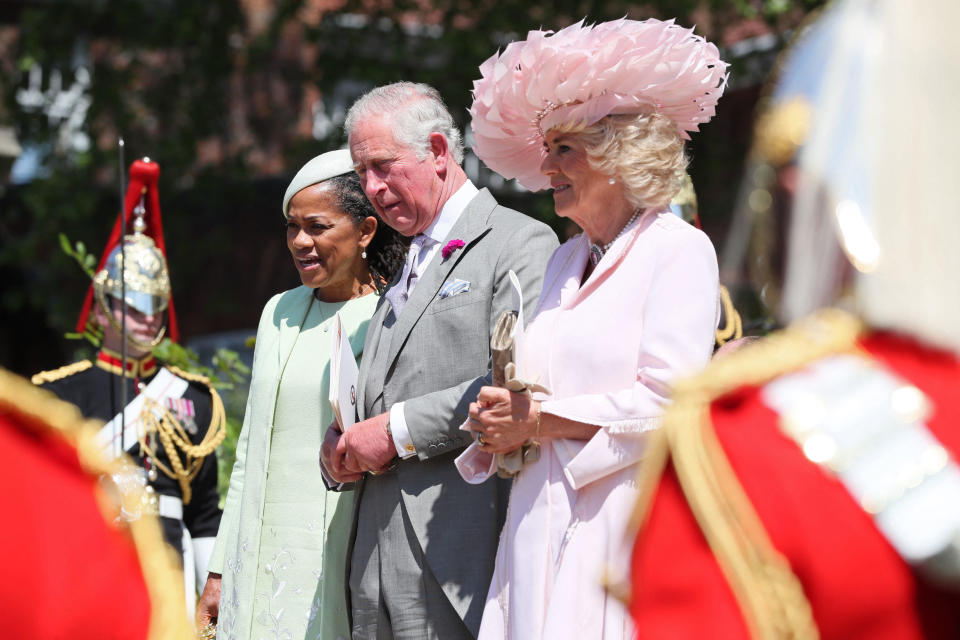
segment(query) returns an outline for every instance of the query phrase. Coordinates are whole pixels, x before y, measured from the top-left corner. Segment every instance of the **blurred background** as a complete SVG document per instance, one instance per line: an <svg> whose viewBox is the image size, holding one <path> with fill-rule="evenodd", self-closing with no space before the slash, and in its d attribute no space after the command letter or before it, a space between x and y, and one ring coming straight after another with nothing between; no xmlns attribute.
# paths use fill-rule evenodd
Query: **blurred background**
<svg viewBox="0 0 960 640"><path fill-rule="evenodd" d="M119 210L120 176L135 158L146 156L160 164L160 203L182 346L165 341L156 351L163 360L210 377L225 399L228 436L219 451L221 492L225 493L244 409L253 338L263 305L274 294L301 284L285 245L280 206L286 185L306 159L345 145L342 122L352 101L371 87L399 80L423 81L437 87L470 140L467 109L479 65L497 50L533 29L559 29L585 17L591 23L618 18L672 17L718 45L730 68L730 82L715 117L689 144L690 172L698 199L699 220L720 254L736 207L756 109L780 53L792 33L824 0L660 0L644 3L557 0L540 4L495 0L0 0L0 366L26 376L95 355L95 345L72 334L90 279ZM550 193L532 194L490 172L468 151L464 167L476 185L489 187L500 202L547 222L563 239L579 230L554 215ZM747 333L763 333L770 323L750 292L728 281ZM125 166L119 165L118 137L125 138Z"/></svg>
<svg viewBox="0 0 960 640"><path fill-rule="evenodd" d="M689 145L702 225L720 250L730 221L762 86L788 36L822 0L662 0L644 3L558 0L540 3L494 0L2 0L0 12L0 365L26 375L89 355L94 349L83 340L69 340L89 278L61 245L60 233L98 259L119 208L118 135L126 140L126 163L147 155L161 166L160 194L174 295L185 343L204 355L226 345L248 358L243 339L254 334L262 306L272 294L300 284L283 242L280 202L288 180L307 158L344 145L342 118L353 100L371 86L403 79L436 85L464 127L478 66L497 49L535 28L558 29L584 17L593 22L617 18L675 17L718 45L731 66L729 87L714 118ZM549 194L534 195L491 174L469 153L465 163L469 176L506 204L550 223L562 237L574 232L554 216Z"/></svg>

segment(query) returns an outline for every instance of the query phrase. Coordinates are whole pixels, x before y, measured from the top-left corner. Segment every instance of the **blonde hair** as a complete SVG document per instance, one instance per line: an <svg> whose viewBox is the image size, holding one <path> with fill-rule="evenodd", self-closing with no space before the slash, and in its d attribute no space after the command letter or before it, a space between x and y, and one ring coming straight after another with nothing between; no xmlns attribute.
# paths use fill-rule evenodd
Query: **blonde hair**
<svg viewBox="0 0 960 640"><path fill-rule="evenodd" d="M673 122L664 115L655 112L648 114L607 115L595 124L585 126L578 123L565 123L552 128L559 133L569 133L575 135L583 142L591 167L604 174L613 177L623 185L625 198L634 207L641 209L666 206L680 190L688 162L683 142Z"/></svg>

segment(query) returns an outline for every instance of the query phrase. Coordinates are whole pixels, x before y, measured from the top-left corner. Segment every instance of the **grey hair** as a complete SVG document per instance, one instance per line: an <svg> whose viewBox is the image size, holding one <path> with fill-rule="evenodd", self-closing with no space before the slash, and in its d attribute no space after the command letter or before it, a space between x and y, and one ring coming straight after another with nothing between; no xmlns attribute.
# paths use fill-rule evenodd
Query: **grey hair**
<svg viewBox="0 0 960 640"><path fill-rule="evenodd" d="M413 150L421 161L430 153L430 134L436 132L444 136L451 154L457 164L462 163L464 151L462 136L438 91L427 84L403 81L374 88L356 100L347 113L344 127L349 139L355 126L360 122L374 116L387 117L392 126L395 140L405 147Z"/></svg>

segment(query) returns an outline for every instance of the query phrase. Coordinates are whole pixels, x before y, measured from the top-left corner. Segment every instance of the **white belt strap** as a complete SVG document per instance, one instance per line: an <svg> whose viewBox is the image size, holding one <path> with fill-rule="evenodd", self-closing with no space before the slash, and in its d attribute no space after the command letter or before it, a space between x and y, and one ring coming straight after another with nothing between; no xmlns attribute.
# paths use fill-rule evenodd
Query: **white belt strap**
<svg viewBox="0 0 960 640"><path fill-rule="evenodd" d="M97 436L97 440L103 450L109 458L119 457L121 453L121 440L128 448L137 442L140 424L140 420L146 398L150 398L160 404L164 398L181 398L189 386L187 381L175 375L165 368L161 368L149 385L124 408L122 421L120 413L116 416L101 429ZM120 433L121 420L124 425L123 434Z"/></svg>
<svg viewBox="0 0 960 640"><path fill-rule="evenodd" d="M158 516L179 520L183 520L183 504L181 499L173 496L163 495L158 495Z"/></svg>

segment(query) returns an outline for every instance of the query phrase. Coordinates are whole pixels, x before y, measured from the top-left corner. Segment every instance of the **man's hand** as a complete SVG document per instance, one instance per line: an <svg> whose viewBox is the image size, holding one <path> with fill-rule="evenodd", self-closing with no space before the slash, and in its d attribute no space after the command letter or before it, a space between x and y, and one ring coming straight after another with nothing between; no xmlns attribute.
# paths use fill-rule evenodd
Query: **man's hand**
<svg viewBox="0 0 960 640"><path fill-rule="evenodd" d="M337 454L343 454L346 469L355 473L371 472L378 473L386 469L397 454L394 442L387 430L387 425L389 421L389 413L384 413L353 425L343 435L337 445Z"/></svg>
<svg viewBox="0 0 960 640"><path fill-rule="evenodd" d="M504 453L516 450L536 435L537 413L538 402L532 401L528 394L514 393L502 388L485 386L479 392L477 402L469 404L470 429L481 436L483 451L490 453Z"/></svg>
<svg viewBox="0 0 960 640"><path fill-rule="evenodd" d="M213 573L209 573L204 587L197 604L196 613L196 623L198 629L202 629L212 622L215 623L218 617L221 588L221 574Z"/></svg>
<svg viewBox="0 0 960 640"><path fill-rule="evenodd" d="M338 446L343 437L343 435L335 421L327 428L321 448L321 462L330 476L340 483L348 483L357 481L362 477L361 473L349 471L345 465L345 458L343 453L338 452Z"/></svg>

